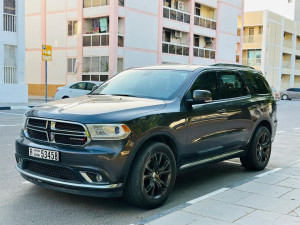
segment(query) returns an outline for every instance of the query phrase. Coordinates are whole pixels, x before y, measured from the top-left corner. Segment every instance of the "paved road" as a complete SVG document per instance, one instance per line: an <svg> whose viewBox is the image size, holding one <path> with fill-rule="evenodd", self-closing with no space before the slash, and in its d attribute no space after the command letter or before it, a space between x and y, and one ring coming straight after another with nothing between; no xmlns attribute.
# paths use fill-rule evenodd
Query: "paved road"
<svg viewBox="0 0 300 225"><path fill-rule="evenodd" d="M162 208L148 211L133 207L125 202L122 198L112 199L107 199L79 196L52 191L34 185L23 180L14 168L15 164L14 155L14 140L21 128L23 110L15 110L13 111L0 111L0 183L1 187L0 198L0 224L72 224L128 224L133 223L183 203L221 188L254 176L258 174L243 169L240 165L238 160L234 160L221 163L183 175L177 178L175 189L170 198ZM299 115L300 111L300 101L281 101L278 106L279 110L278 114L279 124L277 137L273 145L273 150L271 159L268 168L276 168L285 166L300 159L300 119Z"/></svg>

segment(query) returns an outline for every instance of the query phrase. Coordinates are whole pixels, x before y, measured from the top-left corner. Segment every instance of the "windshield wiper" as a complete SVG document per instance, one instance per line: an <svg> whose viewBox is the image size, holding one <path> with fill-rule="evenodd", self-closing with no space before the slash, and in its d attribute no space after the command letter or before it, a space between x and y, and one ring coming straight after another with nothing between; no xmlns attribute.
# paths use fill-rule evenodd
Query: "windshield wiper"
<svg viewBox="0 0 300 225"><path fill-rule="evenodd" d="M137 97L137 96L126 94L110 94L113 96L118 96L131 97Z"/></svg>

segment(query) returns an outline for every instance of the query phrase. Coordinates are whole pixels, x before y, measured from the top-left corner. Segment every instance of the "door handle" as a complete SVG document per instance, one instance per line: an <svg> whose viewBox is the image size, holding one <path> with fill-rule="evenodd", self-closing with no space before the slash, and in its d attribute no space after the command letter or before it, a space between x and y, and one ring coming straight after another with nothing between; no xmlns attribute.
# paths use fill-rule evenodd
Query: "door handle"
<svg viewBox="0 0 300 225"><path fill-rule="evenodd" d="M226 111L226 109L221 109L217 110L217 113L222 114L220 113L225 113Z"/></svg>

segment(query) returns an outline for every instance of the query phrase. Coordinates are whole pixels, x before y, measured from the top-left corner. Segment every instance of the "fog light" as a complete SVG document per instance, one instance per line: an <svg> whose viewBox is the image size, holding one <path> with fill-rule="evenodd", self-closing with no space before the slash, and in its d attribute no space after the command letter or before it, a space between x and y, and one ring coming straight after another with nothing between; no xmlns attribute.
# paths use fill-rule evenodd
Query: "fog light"
<svg viewBox="0 0 300 225"><path fill-rule="evenodd" d="M97 174L96 177L97 182L102 182L103 179L101 175L99 174Z"/></svg>
<svg viewBox="0 0 300 225"><path fill-rule="evenodd" d="M21 158L17 158L17 163L18 167L22 168L20 167L22 167L23 159Z"/></svg>

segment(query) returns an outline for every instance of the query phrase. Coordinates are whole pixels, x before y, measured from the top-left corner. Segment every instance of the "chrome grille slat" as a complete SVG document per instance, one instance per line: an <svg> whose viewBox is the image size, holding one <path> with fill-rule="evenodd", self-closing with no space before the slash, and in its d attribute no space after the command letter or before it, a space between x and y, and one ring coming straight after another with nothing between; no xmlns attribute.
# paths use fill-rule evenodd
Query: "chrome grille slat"
<svg viewBox="0 0 300 225"><path fill-rule="evenodd" d="M26 123L25 134L27 138L37 141L47 142L51 144L56 144L76 146L85 146L90 141L87 129L84 125L79 123L66 121L32 117L28 118ZM45 127L35 126L37 124L45 124ZM55 127L58 123L60 128L66 128L64 129L59 129ZM46 135L47 139L46 141L44 135ZM30 134L36 134L33 136ZM43 137L40 139L37 137ZM69 129L71 130L66 130Z"/></svg>

